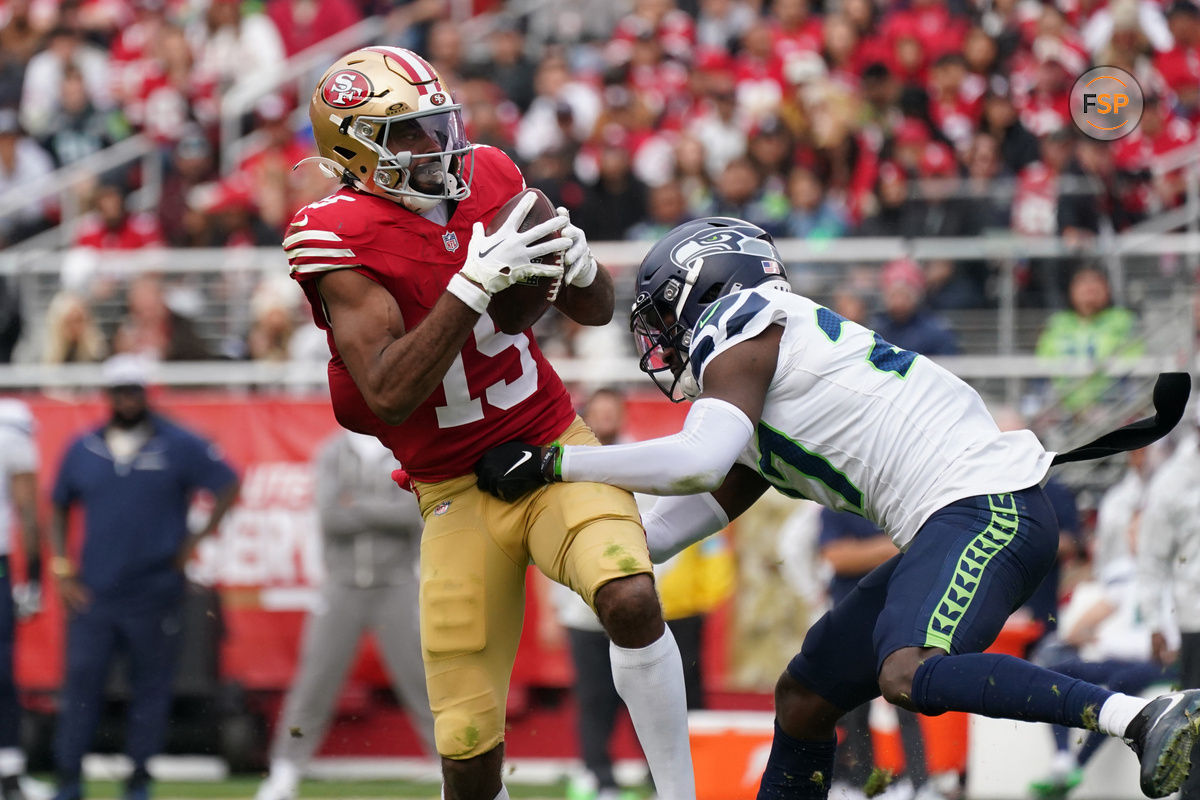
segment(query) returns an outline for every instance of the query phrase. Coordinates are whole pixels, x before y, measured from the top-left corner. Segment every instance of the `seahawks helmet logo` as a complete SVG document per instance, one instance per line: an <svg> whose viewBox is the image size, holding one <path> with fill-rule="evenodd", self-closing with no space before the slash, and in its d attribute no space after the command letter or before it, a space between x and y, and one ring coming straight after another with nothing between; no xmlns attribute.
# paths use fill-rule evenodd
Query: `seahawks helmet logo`
<svg viewBox="0 0 1200 800"><path fill-rule="evenodd" d="M739 252L774 259L775 255L772 246L767 242L760 239L749 237L739 232L730 230L722 230L714 232L702 232L680 243L671 251L670 258L676 264L682 267L692 263L695 259L705 257L716 253Z"/></svg>

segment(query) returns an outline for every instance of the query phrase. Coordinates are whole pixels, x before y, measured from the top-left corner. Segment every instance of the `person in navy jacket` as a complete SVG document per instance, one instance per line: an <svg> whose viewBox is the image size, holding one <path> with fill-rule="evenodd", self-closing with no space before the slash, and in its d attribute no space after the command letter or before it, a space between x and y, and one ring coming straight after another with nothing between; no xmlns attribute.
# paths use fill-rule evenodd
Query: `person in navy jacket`
<svg viewBox="0 0 1200 800"><path fill-rule="evenodd" d="M180 620L186 580L182 569L199 540L214 531L236 497L239 478L213 444L151 410L146 391L148 369L138 357L120 354L108 360L103 367L111 414L107 422L78 436L66 449L53 487L52 568L68 616L65 667L55 745L58 791L55 800L76 800L82 796L81 765L99 723L110 664L119 651L127 657L130 692L125 743L134 767L123 794L126 800L143 800L149 796L148 759L160 751L165 739L181 632ZM210 492L215 501L205 525L194 532L188 529L188 511L196 491ZM82 545L73 556L66 555L69 511L78 505L83 515Z"/></svg>

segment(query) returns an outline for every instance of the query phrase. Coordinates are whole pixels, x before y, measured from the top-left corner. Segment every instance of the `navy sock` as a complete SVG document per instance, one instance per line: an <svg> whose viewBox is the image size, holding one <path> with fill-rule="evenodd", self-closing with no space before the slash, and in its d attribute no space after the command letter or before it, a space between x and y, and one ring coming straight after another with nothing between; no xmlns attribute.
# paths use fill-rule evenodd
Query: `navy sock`
<svg viewBox="0 0 1200 800"><path fill-rule="evenodd" d="M1079 728L1096 729L1100 708L1113 693L1101 687L1039 667L1013 656L985 653L972 653L951 656L937 655L925 660L916 670L913 680L912 701L919 711L928 714L939 714L950 710L971 712L991 717L1044 722Z"/></svg>
<svg viewBox="0 0 1200 800"><path fill-rule="evenodd" d="M1071 730L1065 726L1057 725L1053 725L1052 729L1057 751L1065 752L1070 749L1069 738L1071 734Z"/></svg>
<svg viewBox="0 0 1200 800"><path fill-rule="evenodd" d="M834 762L837 740L817 741L804 741L795 739L784 732L776 720L771 751L756 800L824 800L828 795Z"/></svg>
<svg viewBox="0 0 1200 800"><path fill-rule="evenodd" d="M1103 743L1109 739L1107 735L1094 731L1090 731L1087 735L1082 745L1076 753L1076 760L1079 766L1082 767L1087 764Z"/></svg>

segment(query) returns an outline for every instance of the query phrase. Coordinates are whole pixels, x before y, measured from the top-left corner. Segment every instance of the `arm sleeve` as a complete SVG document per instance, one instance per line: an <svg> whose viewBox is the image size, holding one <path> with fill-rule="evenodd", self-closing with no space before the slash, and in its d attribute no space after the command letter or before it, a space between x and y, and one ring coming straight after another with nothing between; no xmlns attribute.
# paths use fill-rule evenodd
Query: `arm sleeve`
<svg viewBox="0 0 1200 800"><path fill-rule="evenodd" d="M385 489L375 486L359 486L351 476L342 474L339 437L329 441L319 450L314 462L315 484L314 495L323 534L333 537L351 537L367 532L405 536L419 536L423 520L413 496L394 484L387 485Z"/></svg>
<svg viewBox="0 0 1200 800"><path fill-rule="evenodd" d="M651 558L654 563L662 563L693 544L725 528L729 523L729 517L710 492L702 494L660 498L650 510L643 514L643 521Z"/></svg>
<svg viewBox="0 0 1200 800"><path fill-rule="evenodd" d="M741 452L745 449L754 431L753 424L739 408L725 401L714 398L703 398L694 403L680 432L670 436L630 444L603 446L567 446L563 448L561 474L564 481L591 481L611 484L627 490L659 495L693 494L712 491L719 486Z"/></svg>

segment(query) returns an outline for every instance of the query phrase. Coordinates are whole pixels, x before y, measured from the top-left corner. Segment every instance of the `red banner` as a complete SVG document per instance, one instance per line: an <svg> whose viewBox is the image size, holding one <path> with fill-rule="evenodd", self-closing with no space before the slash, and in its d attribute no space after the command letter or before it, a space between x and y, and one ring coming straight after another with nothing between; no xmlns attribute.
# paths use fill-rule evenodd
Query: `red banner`
<svg viewBox="0 0 1200 800"><path fill-rule="evenodd" d="M313 588L322 577L311 460L319 444L338 429L326 396L295 397L161 392L152 397L157 411L217 443L242 477L239 501L224 520L218 533L201 544L187 571L191 581L220 588L227 631L223 646L222 667L226 675L250 689L283 690L293 676L303 619ZM65 448L78 435L103 423L108 410L102 396L92 395L82 399L28 398L37 423L37 439L42 461L39 487L47 499ZM44 613L18 627L17 679L25 690L51 690L59 685L62 667L63 614L51 582L47 581ZM520 655L514 673L514 685L565 685L570 677L561 641L545 635L545 625L539 625L540 603L531 595ZM638 438L676 430L684 410L650 396L629 403L629 433ZM388 681L370 643L350 680L385 687ZM199 525L208 506L200 499L193 510ZM78 546L81 531L73 530L72 544Z"/></svg>

